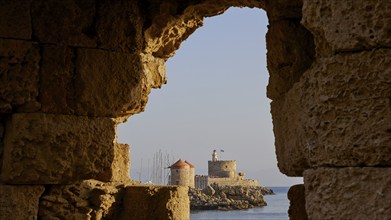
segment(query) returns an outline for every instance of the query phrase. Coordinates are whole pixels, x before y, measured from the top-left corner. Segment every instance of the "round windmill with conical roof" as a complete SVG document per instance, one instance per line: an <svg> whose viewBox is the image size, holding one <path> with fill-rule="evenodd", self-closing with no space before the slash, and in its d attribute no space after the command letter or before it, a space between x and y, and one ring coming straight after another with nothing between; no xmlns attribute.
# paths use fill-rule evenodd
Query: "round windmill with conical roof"
<svg viewBox="0 0 391 220"><path fill-rule="evenodd" d="M194 165L187 161L179 159L178 161L177 161L169 167L171 172L170 180L169 184L171 185L175 185L186 186L194 187L194 174L195 172Z"/></svg>

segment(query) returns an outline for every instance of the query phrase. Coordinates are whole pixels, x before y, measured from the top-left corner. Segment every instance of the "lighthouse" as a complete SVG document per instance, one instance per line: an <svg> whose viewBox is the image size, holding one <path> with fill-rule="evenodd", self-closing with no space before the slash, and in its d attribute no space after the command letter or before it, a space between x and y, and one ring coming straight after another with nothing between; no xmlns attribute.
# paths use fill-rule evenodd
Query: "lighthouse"
<svg viewBox="0 0 391 220"><path fill-rule="evenodd" d="M218 157L217 152L216 150L213 150L212 157L212 161L218 161Z"/></svg>

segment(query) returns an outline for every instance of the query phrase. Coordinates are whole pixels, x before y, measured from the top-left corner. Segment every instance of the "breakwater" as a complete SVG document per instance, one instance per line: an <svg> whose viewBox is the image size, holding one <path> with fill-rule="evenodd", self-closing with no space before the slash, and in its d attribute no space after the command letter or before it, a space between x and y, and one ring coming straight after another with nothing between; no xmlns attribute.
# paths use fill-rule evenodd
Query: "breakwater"
<svg viewBox="0 0 391 220"><path fill-rule="evenodd" d="M266 206L267 204L262 195L270 195L275 193L266 187L258 186L222 186L215 184L211 184L213 185L208 186L202 190L198 189L189 189L190 206L191 210L235 210Z"/></svg>

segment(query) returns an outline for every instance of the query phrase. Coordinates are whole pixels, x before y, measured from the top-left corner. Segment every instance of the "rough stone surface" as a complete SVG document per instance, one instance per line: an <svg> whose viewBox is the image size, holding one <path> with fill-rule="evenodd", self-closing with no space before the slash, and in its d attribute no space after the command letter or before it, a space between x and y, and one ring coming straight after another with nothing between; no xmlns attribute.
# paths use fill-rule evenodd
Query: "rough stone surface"
<svg viewBox="0 0 391 220"><path fill-rule="evenodd" d="M116 143L114 145L116 123L113 119L107 118L94 118L60 115L56 115L33 113L35 114L13 114L11 120L7 122L4 144L4 156L2 173L2 177L5 182L15 184L61 184L71 183L75 181L91 178L106 181L115 181L114 177L124 177L124 174L115 174L114 171L123 166L119 161L117 166L113 164L115 158L125 157L125 155L120 156L116 156L117 153L123 154L126 147L120 146L118 151ZM128 169L120 171L128 173Z"/></svg>
<svg viewBox="0 0 391 220"><path fill-rule="evenodd" d="M33 35L40 43L51 43L53 44L58 43L71 46L90 47L97 47L97 40L95 34L94 20L96 12L96 0L82 0L84 1L66 0L61 1L53 0L48 0L46 1L33 1L31 8L31 13L33 28Z"/></svg>
<svg viewBox="0 0 391 220"><path fill-rule="evenodd" d="M309 219L320 219L324 220L333 219L352 219L356 220L379 219L389 219L391 215L391 168L380 168L358 167L352 168L322 168L307 170L304 174L304 181L306 198L306 208Z"/></svg>
<svg viewBox="0 0 391 220"><path fill-rule="evenodd" d="M314 60L315 53L313 35L301 25L299 19L271 21L266 35L267 49L267 65L270 76L267 91L267 96L274 100L282 96L299 80L301 76L311 65ZM282 57L281 54L285 54Z"/></svg>
<svg viewBox="0 0 391 220"><path fill-rule="evenodd" d="M113 161L111 165L110 180L113 181L126 181L130 180L130 175L129 177L130 169L130 148L128 144L115 144L114 153L114 157Z"/></svg>
<svg viewBox="0 0 391 220"><path fill-rule="evenodd" d="M66 46L60 46L46 45L42 47L42 56L40 82L40 92L39 101L42 107L40 111L48 113L53 113L72 114L76 112L74 108L76 104L77 98L75 94L74 81L74 68L73 61L75 57L74 50Z"/></svg>
<svg viewBox="0 0 391 220"><path fill-rule="evenodd" d="M202 193L208 196L213 196L215 193L215 191L213 187L209 185L207 186L203 189L201 191Z"/></svg>
<svg viewBox="0 0 391 220"><path fill-rule="evenodd" d="M288 193L288 198L290 202L290 204L288 212L289 216L289 220L307 220L308 218L305 207L305 189L303 184L298 184L300 185L295 185L290 187Z"/></svg>
<svg viewBox="0 0 391 220"><path fill-rule="evenodd" d="M39 218L43 220L62 219L98 219L135 219L139 220L146 219L189 219L189 204L186 187L146 186L135 185L135 182L127 181L123 182L109 183L100 182L95 180L86 180L70 185L54 185L47 188L41 198L39 205Z"/></svg>
<svg viewBox="0 0 391 220"><path fill-rule="evenodd" d="M156 219L163 220L190 219L189 215L190 211L188 192L188 187L176 186L130 186L125 189L123 211L120 219L127 220L151 220Z"/></svg>
<svg viewBox="0 0 391 220"><path fill-rule="evenodd" d="M167 82L166 75L166 69L164 65L165 63L164 59L158 58L155 57L149 54L141 54L141 58L143 67L143 71L146 77L146 84L148 88L161 88L161 86Z"/></svg>
<svg viewBox="0 0 391 220"><path fill-rule="evenodd" d="M1 178L3 159L4 145L3 141L5 126L4 121L2 117L0 117L0 185L2 182L2 178Z"/></svg>
<svg viewBox="0 0 391 220"><path fill-rule="evenodd" d="M296 0L223 0L181 1L147 0L143 1L75 0L32 0L20 1L0 0L0 117L7 120L4 137L3 163L1 177L11 183L37 184L42 183L66 184L87 178L95 178L107 181L121 180L127 176L127 146L115 144L115 124L133 114L143 111L151 88L158 88L165 82L164 63L196 29L202 26L203 18L221 14L231 6L264 8L268 14L270 26L267 40L269 77L268 96L273 99L272 109L278 164L281 171L291 176L301 176L306 168L329 167L328 169L311 170L306 173L307 211L310 207L310 219L384 219L390 218L389 170L391 163L391 137L390 23L390 1L322 0ZM90 219L113 219L130 216L150 218L188 219L188 201L182 202L186 195L176 188L144 187L124 190L116 185L113 190L92 185L85 188L92 190L84 200L74 199L83 193L78 188L59 184L58 189L47 187L47 192L61 192L53 198L46 194L40 209L41 219ZM124 193L129 194L124 207L122 202ZM15 114L40 111L47 114ZM371 165L378 168L358 168ZM25 215L23 210L16 214ZM117 118L115 123L110 117ZM7 209L4 213L14 212ZM354 168L336 168L349 166Z"/></svg>
<svg viewBox="0 0 391 220"><path fill-rule="evenodd" d="M204 17L219 15L232 6L243 7L252 7L265 8L265 1L249 0L244 1L228 0L217 1L209 0L197 2L187 1L156 1L150 0L148 9L149 13L147 19L144 35L145 40L144 51L157 57L166 59L174 55L176 49L178 49L182 42L188 38L196 29L202 26Z"/></svg>
<svg viewBox="0 0 391 220"><path fill-rule="evenodd" d="M0 140L3 140L5 127L4 125L4 121L2 117L0 117Z"/></svg>
<svg viewBox="0 0 391 220"><path fill-rule="evenodd" d="M266 0L265 3L265 8L267 12L269 20L270 21L282 20L289 19L300 19L302 15L302 9L303 1L301 0L277 0L269 1L271 0Z"/></svg>
<svg viewBox="0 0 391 220"><path fill-rule="evenodd" d="M94 49L80 49L76 50L65 46L50 46L43 46L43 54L40 89L40 102L42 106L42 111L48 113L70 114L115 117L113 116L134 114L143 111L151 88L160 88L162 84L166 83L164 60L145 54L131 54L112 52Z"/></svg>
<svg viewBox="0 0 391 220"><path fill-rule="evenodd" d="M43 186L36 185L36 186L29 185L19 186L4 185L0 185L0 219L5 220L23 220L27 219L36 220L38 216L38 209L39 199L45 189Z"/></svg>
<svg viewBox="0 0 391 220"><path fill-rule="evenodd" d="M309 167L328 166L391 166L391 110L390 106L391 88L391 72L389 68L391 51L383 49L373 51L350 54L341 54L331 58L319 59L302 77L286 95L283 100L273 101L272 107L274 130L276 138L276 149L279 167L281 171L288 175L301 175L304 169Z"/></svg>
<svg viewBox="0 0 391 220"><path fill-rule="evenodd" d="M98 13L96 25L96 30L98 42L98 47L119 52L135 52L142 49L143 40L142 36L143 16L140 11L140 8L137 1L115 1L105 0L99 2L98 9Z"/></svg>
<svg viewBox="0 0 391 220"><path fill-rule="evenodd" d="M78 99L75 107L76 111L82 114L102 116L110 116L122 114L131 114L138 113L144 109L147 99L148 92L143 79L141 62L138 55L127 54L91 49L79 49L77 52L77 61L75 66L76 70L75 77L75 95Z"/></svg>
<svg viewBox="0 0 391 220"><path fill-rule="evenodd" d="M31 23L30 8L31 0L18 1L10 0L2 0L0 10L0 37L6 38L27 39L31 39L32 30Z"/></svg>
<svg viewBox="0 0 391 220"><path fill-rule="evenodd" d="M390 36L391 28L391 19L389 15L391 12L391 5L389 1L380 0L366 1L346 0L348 1L330 0L304 0L303 11L303 24L311 30L316 36L317 54L328 55L345 51L356 51L365 50L382 47L391 47L391 40Z"/></svg>
<svg viewBox="0 0 391 220"><path fill-rule="evenodd" d="M303 138L306 142L304 146L308 155L311 166L391 166L391 160L391 71L390 67L391 61L391 50L380 50L375 51L341 55L330 58L322 59L308 71L307 79L303 85L302 107L304 107L302 123L305 131Z"/></svg>
<svg viewBox="0 0 391 220"><path fill-rule="evenodd" d="M189 191L190 205L191 210L234 210L247 209L257 207L262 207L267 205L262 195L271 195L275 193L271 190L266 187L258 186L222 186L217 184L213 184L209 185L202 190L189 187Z"/></svg>
<svg viewBox="0 0 391 220"><path fill-rule="evenodd" d="M43 220L62 219L78 219L82 220L89 219L94 219L98 220L103 219L118 219L121 212L124 192L124 187L135 184L132 182L106 183L93 180L88 180L70 185L54 185L49 187L41 197L39 205L39 218Z"/></svg>
<svg viewBox="0 0 391 220"><path fill-rule="evenodd" d="M178 49L182 41L184 40L199 27L203 24L203 17L193 13L188 13L179 15L175 15L178 5L176 4L171 4L167 2L160 5L158 13L154 15L153 19L152 24L144 33L146 46L144 50L148 53L161 58L167 58L173 55L176 49ZM174 16L181 16L180 19L173 17Z"/></svg>
<svg viewBox="0 0 391 220"><path fill-rule="evenodd" d="M306 169L310 167L308 160L308 154L303 146L306 146L302 143L304 136L304 131L301 126L302 126L303 111L300 98L302 95L300 90L292 89L286 95L283 99L273 100L271 104L271 108L273 123L273 128L275 139L275 143L278 166L281 172L291 176L302 176L302 172ZM283 126L288 125L290 126Z"/></svg>
<svg viewBox="0 0 391 220"><path fill-rule="evenodd" d="M38 46L35 44L30 42L15 40L0 39L0 113L8 113L13 110L28 111L33 111L39 109L39 104L35 101L38 94L39 68L40 55Z"/></svg>

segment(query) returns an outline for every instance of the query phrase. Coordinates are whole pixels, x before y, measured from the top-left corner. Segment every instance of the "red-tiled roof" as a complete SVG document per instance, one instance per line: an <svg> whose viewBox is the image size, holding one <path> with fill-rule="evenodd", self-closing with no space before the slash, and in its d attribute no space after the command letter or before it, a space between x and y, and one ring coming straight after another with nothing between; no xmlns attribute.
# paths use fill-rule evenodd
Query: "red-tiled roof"
<svg viewBox="0 0 391 220"><path fill-rule="evenodd" d="M183 160L179 159L181 160L179 160L170 166L171 169L186 169L190 168L190 165Z"/></svg>
<svg viewBox="0 0 391 220"><path fill-rule="evenodd" d="M186 163L191 167L189 168L194 168L194 165L186 160L185 159L185 163Z"/></svg>

